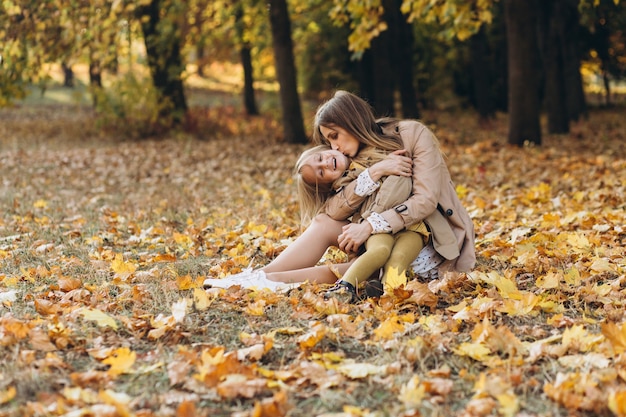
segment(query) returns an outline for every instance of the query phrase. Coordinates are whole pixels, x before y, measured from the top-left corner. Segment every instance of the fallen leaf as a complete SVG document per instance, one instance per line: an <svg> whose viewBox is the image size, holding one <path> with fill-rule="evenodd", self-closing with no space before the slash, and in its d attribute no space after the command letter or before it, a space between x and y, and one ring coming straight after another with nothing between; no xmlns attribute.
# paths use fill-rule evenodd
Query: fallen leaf
<svg viewBox="0 0 626 417"><path fill-rule="evenodd" d="M110 356L103 360L102 359L102 363L110 365L108 372L113 375L116 375L129 372L135 362L136 358L136 353L125 346L112 351Z"/></svg>

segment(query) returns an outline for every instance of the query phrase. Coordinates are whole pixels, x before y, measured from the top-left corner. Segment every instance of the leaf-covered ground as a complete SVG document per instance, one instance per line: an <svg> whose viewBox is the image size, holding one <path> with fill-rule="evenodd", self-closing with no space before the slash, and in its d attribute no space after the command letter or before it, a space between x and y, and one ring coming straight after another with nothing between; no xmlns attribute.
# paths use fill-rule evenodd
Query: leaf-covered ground
<svg viewBox="0 0 626 417"><path fill-rule="evenodd" d="M277 124L224 112L214 138L199 141L184 137L132 143L105 138L91 124L88 111L22 108L0 112L0 416L256 416L557 416L626 415L626 267L625 262L626 122L623 109L592 113L588 120L573 125L571 135L544 137L544 147L514 148L506 145L506 120L502 116L488 128L480 128L472 115L429 114L424 119L438 134L461 197L474 220L477 233L478 266L470 274L448 274L433 282L412 281L404 290L355 305L334 304L321 298L322 288L308 284L286 295L244 290L202 291L201 284L206 276L220 276L267 263L299 234L298 211L291 177L293 164L303 147L278 143Z"/></svg>

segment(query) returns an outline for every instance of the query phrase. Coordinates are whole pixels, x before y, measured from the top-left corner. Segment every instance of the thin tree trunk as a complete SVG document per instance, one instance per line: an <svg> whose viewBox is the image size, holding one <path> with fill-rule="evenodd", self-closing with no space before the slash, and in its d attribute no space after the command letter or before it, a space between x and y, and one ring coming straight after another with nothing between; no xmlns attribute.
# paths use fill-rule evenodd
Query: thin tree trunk
<svg viewBox="0 0 626 417"><path fill-rule="evenodd" d="M201 36L196 45L196 50L197 72L198 76L204 78L205 74L204 75L205 47L205 43L204 38L205 37Z"/></svg>
<svg viewBox="0 0 626 417"><path fill-rule="evenodd" d="M90 88L92 99L92 105L94 109L98 107L98 95L102 87L102 82L101 65L100 61L95 58L93 51L90 51L89 74L90 84Z"/></svg>
<svg viewBox="0 0 626 417"><path fill-rule="evenodd" d="M64 77L64 84L63 82L64 87L74 88L74 74L71 65L66 64L66 62L62 62L61 65L63 71Z"/></svg>
<svg viewBox="0 0 626 417"><path fill-rule="evenodd" d="M155 87L163 98L171 103L171 108L164 106L161 110L161 117L172 117L173 124L179 124L183 119L187 111L187 107L182 79L183 64L180 52L180 34L175 22L165 19L174 19L171 1L167 0L152 0L150 4L141 8L142 19L141 23L147 54L147 59ZM163 31L162 25L173 25L172 30ZM161 9L165 9L162 20ZM165 32L169 34L161 35Z"/></svg>
<svg viewBox="0 0 626 417"><path fill-rule="evenodd" d="M304 128L302 112L297 87L297 79L293 51L290 23L286 0L269 0L269 11L272 36L272 40L278 80L280 87L280 94L285 140L290 143L308 143Z"/></svg>
<svg viewBox="0 0 626 417"><path fill-rule="evenodd" d="M243 18L244 14L243 6L241 1L236 1L235 6L235 25L238 43L240 46L240 54L244 75L243 97L245 110L248 115L258 115L259 113L256 103L254 89L253 68L252 63L250 43L245 40L244 34L245 30Z"/></svg>
<svg viewBox="0 0 626 417"><path fill-rule="evenodd" d="M596 47L596 51L600 60L602 76L605 89L605 101L606 106L611 106L611 97L610 84L608 74L609 73L608 69L610 65L610 54L609 50L610 46L610 32L607 25L606 16L599 16L595 23L595 35L594 33L595 40L594 44Z"/></svg>
<svg viewBox="0 0 626 417"><path fill-rule="evenodd" d="M373 90L373 95L371 104L379 116L392 116L396 115L394 99L395 87L395 74L392 68L394 65L394 57L395 47L393 35L390 28L380 33L377 37L372 40L371 47L372 54ZM388 23L389 28L395 27L394 18L394 14L392 10L393 4L393 0L383 0L385 11L384 18Z"/></svg>
<svg viewBox="0 0 626 417"><path fill-rule="evenodd" d="M357 79L359 86L359 95L371 105L374 101L375 97L374 84L373 60L373 53L371 48L363 53L357 63Z"/></svg>
<svg viewBox="0 0 626 417"><path fill-rule="evenodd" d="M254 86L253 71L250 46L247 44L242 47L240 52L244 75L244 83L243 94L245 110L248 115L260 115L256 104Z"/></svg>
<svg viewBox="0 0 626 417"><path fill-rule="evenodd" d="M487 39L484 26L475 35L470 38L470 46L472 78L474 96L476 108L478 112L481 123L486 123L495 116L495 112L491 97L490 64L488 60L488 48Z"/></svg>
<svg viewBox="0 0 626 417"><path fill-rule="evenodd" d="M526 142L537 144L541 144L541 136L539 98L536 78L538 49L536 32L537 24L536 10L538 6L537 0L504 0L507 33L509 81L509 96L508 100L509 118L509 124L508 143L522 147Z"/></svg>
<svg viewBox="0 0 626 417"><path fill-rule="evenodd" d="M548 129L549 133L561 134L569 132L569 120L566 101L564 70L564 62L563 43L561 38L562 30L561 0L544 0L539 11L539 25L540 41L544 73L545 91L545 102L548 118Z"/></svg>
<svg viewBox="0 0 626 417"><path fill-rule="evenodd" d="M588 112L585 97L581 72L580 70L581 62L579 45L580 31L578 4L578 0L565 0L563 7L563 33L561 37L563 44L562 48L564 55L564 76L566 100L569 121L574 121L578 120L582 117L587 117Z"/></svg>
<svg viewBox="0 0 626 417"><path fill-rule="evenodd" d="M400 8L401 4L401 0L396 0L394 10L396 24L394 34L396 49L394 56L396 61L395 67L398 72L398 86L400 93L402 117L418 119L420 115L417 103L417 93L414 85L413 58L414 54L413 47L414 39L412 30L412 25L407 22L406 17L401 12Z"/></svg>
<svg viewBox="0 0 626 417"><path fill-rule="evenodd" d="M610 82L608 74L608 71L604 70L603 69L602 74L603 83L605 90L605 106L610 107L612 103L611 98L611 93Z"/></svg>

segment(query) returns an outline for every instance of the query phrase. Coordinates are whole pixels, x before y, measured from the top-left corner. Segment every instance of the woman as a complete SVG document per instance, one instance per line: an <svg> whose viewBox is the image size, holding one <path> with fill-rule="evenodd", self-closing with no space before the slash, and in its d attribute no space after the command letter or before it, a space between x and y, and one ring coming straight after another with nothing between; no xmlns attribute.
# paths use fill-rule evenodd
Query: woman
<svg viewBox="0 0 626 417"><path fill-rule="evenodd" d="M461 272L470 270L475 265L474 229L470 217L456 195L455 188L434 134L421 123L413 120L375 119L372 109L363 99L344 91L337 91L333 97L318 108L314 122L313 139L318 143L325 144L349 158L355 158L361 153L376 148L391 152L388 157L363 171L356 180L342 188L340 192L332 194L320 177L319 185L315 188L317 199L300 201L305 226L312 219L304 232L275 259L265 267L255 270L249 270L221 279L205 279L205 287L229 287L233 285L271 289L277 291L293 288L303 282L333 283L338 280L335 271L342 276L351 263L335 265L331 268L324 265L316 265L329 246L336 246L348 253L355 253L372 233L395 233L423 221L430 231L433 243L425 248L432 248L445 259L449 269ZM405 202L383 212L370 214L367 220L360 223L350 223L347 219L364 200L378 188L378 180L387 175L411 176L412 182L412 194ZM304 155L299 160L298 176L307 171L303 167L314 167L314 172L323 173L319 168L326 162L326 169L330 166L327 161L312 161Z"/></svg>

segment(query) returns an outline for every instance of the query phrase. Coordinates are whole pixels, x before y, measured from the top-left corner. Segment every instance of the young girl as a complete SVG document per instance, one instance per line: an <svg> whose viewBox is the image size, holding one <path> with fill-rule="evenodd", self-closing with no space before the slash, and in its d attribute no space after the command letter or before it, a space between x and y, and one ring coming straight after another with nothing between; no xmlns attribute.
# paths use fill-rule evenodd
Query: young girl
<svg viewBox="0 0 626 417"><path fill-rule="evenodd" d="M358 257L341 278L324 296L335 297L342 301L355 302L359 299L358 292L360 283L364 282L377 271L383 268L378 287L382 286L386 292L406 283L406 273L409 266L418 256L430 234L424 222L419 222L396 234L379 234L371 235L360 249ZM357 179L364 170L388 156L385 152L373 148L362 151L355 159L350 162L347 170L341 170L348 162L348 158L339 152L323 144L304 153L296 165L298 189L302 216L304 220L323 208L329 194L338 192L344 186ZM411 177L393 175L379 179L380 187L363 201L359 207L355 207L351 222L356 223L369 220L371 213L381 212L402 203L410 196L412 189ZM431 261L429 270L434 270L444 260L435 253Z"/></svg>

